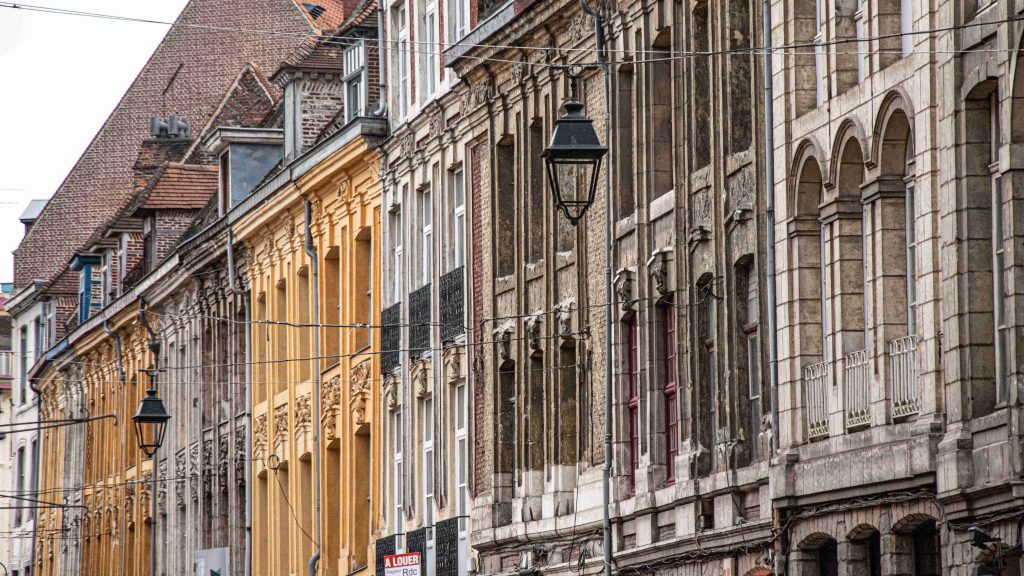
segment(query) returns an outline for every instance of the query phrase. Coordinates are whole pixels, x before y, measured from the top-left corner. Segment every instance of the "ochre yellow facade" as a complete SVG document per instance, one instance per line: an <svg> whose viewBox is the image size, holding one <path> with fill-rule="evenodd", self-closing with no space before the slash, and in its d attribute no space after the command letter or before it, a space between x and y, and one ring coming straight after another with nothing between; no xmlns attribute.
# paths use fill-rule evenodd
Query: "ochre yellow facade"
<svg viewBox="0 0 1024 576"><path fill-rule="evenodd" d="M295 181L279 190L233 225L236 240L248 249L252 308L252 564L254 576L305 573L316 546L316 480L321 488L322 552L319 573L330 576L373 572L371 547L380 495L379 437L379 330L337 325L372 324L379 315L381 276L375 253L379 248L380 208L377 154L357 135ZM305 249L305 200L311 203L311 233L319 275L314 279L314 262ZM321 416L314 422L316 330L319 334ZM320 477L315 479L314 426L319 426L322 434ZM319 319L313 313L314 281L319 284Z"/></svg>
<svg viewBox="0 0 1024 576"><path fill-rule="evenodd" d="M55 576L61 572L59 547L69 547L78 550L81 574L111 574L144 575L149 573L151 530L151 488L152 461L138 448L131 419L148 386L148 376L141 371L151 367L152 354L148 347L149 337L137 320L137 308L124 309L109 324L112 334L99 327L80 335L57 359L44 365L36 383L42 392L41 421L53 422L65 419L89 419L82 423L43 429L41 443L39 487L40 499L69 505L64 508L48 508L40 511L36 555L36 575ZM114 333L120 336L124 381L118 368Z"/></svg>

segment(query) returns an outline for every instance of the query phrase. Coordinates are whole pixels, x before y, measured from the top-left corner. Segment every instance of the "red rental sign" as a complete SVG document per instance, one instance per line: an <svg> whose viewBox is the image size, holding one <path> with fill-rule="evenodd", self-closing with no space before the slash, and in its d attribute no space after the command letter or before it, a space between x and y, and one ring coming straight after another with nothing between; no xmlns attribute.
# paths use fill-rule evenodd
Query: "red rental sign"
<svg viewBox="0 0 1024 576"><path fill-rule="evenodd" d="M384 556L384 561L385 575L377 575L380 576L420 576L420 553L414 552L412 553L407 553Z"/></svg>

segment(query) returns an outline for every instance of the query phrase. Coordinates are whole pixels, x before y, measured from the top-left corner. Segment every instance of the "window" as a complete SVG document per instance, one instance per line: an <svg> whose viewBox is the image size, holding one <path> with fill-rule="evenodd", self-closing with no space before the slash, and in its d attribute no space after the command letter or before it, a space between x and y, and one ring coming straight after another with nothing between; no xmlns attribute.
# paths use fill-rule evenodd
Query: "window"
<svg viewBox="0 0 1024 576"><path fill-rule="evenodd" d="M870 53L868 47L868 43L866 29L866 22L867 8L865 4L865 0L858 1L858 8L854 16L857 53L857 79L858 83L863 82L867 75L868 71Z"/></svg>
<svg viewBox="0 0 1024 576"><path fill-rule="evenodd" d="M392 302L401 302L402 278L402 221L400 212L395 212L390 217L389 227L391 248L392 272L393 285ZM403 197L407 191L408 186L403 184Z"/></svg>
<svg viewBox="0 0 1024 576"><path fill-rule="evenodd" d="M392 433L392 459L393 463L392 476L392 494L393 510L392 527L394 535L402 532L404 492L404 470L403 447L403 426L401 409L392 413L392 423L391 427Z"/></svg>
<svg viewBox="0 0 1024 576"><path fill-rule="evenodd" d="M452 261L449 268L453 269L465 265L465 237L466 229L464 172L461 167L449 172L452 213L452 237L451 241Z"/></svg>
<svg viewBox="0 0 1024 576"><path fill-rule="evenodd" d="M663 335L664 383L663 389L665 413L666 478L669 483L673 482L675 478L674 461L679 452L678 436L679 416L677 397L678 386L677 367L677 350L676 319L675 308L671 305L663 305L658 308L662 318Z"/></svg>
<svg viewBox="0 0 1024 576"><path fill-rule="evenodd" d="M421 246L421 258L420 265L421 275L420 279L421 285L429 284L432 271L432 217L431 190L428 184L419 195L419 203L418 212L420 220Z"/></svg>
<svg viewBox="0 0 1024 576"><path fill-rule="evenodd" d="M465 36L467 25L467 7L464 0L449 0L448 9L446 15L449 22L448 41L448 48L454 45Z"/></svg>
<svg viewBox="0 0 1024 576"><path fill-rule="evenodd" d="M434 540L432 530L434 523L434 426L433 399L428 397L421 402L422 412L421 418L422 426L422 466L423 498L423 525L427 530L425 562L425 576L433 576L433 562Z"/></svg>
<svg viewBox="0 0 1024 576"><path fill-rule="evenodd" d="M813 40L814 44L816 91L816 106L821 107L827 98L826 91L826 62L824 30L824 24L827 18L825 11L827 4L827 0L816 0L815 5L815 27L816 33Z"/></svg>
<svg viewBox="0 0 1024 576"><path fill-rule="evenodd" d="M397 94L399 119L404 119L408 112L409 98L409 48L409 37L406 8L403 4L397 7L395 26L397 30L397 47L398 63L397 67L398 79Z"/></svg>
<svg viewBox="0 0 1024 576"><path fill-rule="evenodd" d="M705 434L711 447L717 446L718 423L717 418L718 388L717 355L715 335L716 297L714 293L714 280L710 275L706 275L697 284L698 311L697 340L696 344L697 350L700 382L698 396L700 402L702 434ZM702 422L707 422L706 427Z"/></svg>
<svg viewBox="0 0 1024 576"><path fill-rule="evenodd" d="M20 331L20 347L18 352L19 360L19 401L23 406L27 401L27 385L28 379L27 375L28 369L28 355L29 357L27 327L23 326Z"/></svg>
<svg viewBox="0 0 1024 576"><path fill-rule="evenodd" d="M24 494L26 486L25 485L26 478L25 447L20 447L17 451L17 458L16 462L17 472L17 490L19 494ZM16 504L14 525L19 526L22 524L23 516L23 501L18 500Z"/></svg>
<svg viewBox="0 0 1024 576"><path fill-rule="evenodd" d="M455 512L458 519L458 555L459 561L458 572L460 576L464 576L467 572L467 561L468 549L467 545L468 529L467 518L469 514L468 493L468 420L468 406L467 387L465 382L461 382L455 388L455 439L456 447L455 470Z"/></svg>
<svg viewBox="0 0 1024 576"><path fill-rule="evenodd" d="M423 61L425 100L429 100L437 91L439 76L439 52L440 48L437 41L438 32L437 19L437 3L431 0L426 6L423 19Z"/></svg>
<svg viewBox="0 0 1024 576"><path fill-rule="evenodd" d="M741 261L737 271L737 300L742 308L740 331L742 342L739 353L744 355L741 359L741 375L745 376L749 405L749 415L747 433L752 448L751 455L755 461L760 458L758 437L760 433L760 424L762 417L762 393L760 377L760 352L758 328L759 313L758 294L758 281L752 256L748 256Z"/></svg>
<svg viewBox="0 0 1024 576"><path fill-rule="evenodd" d="M912 0L900 0L900 21L901 43L902 55L905 56L913 53L913 39Z"/></svg>
<svg viewBox="0 0 1024 576"><path fill-rule="evenodd" d="M362 40L358 40L356 44L346 49L344 54L343 71L343 80L345 87L345 118L349 121L364 114L365 97L365 48Z"/></svg>
<svg viewBox="0 0 1024 576"><path fill-rule="evenodd" d="M629 437L629 470L631 490L635 490L636 473L639 463L639 452L640 448L639 441L640 430L639 421L639 357L637 320L634 316L627 324L625 332L626 336L627 369L628 383Z"/></svg>
<svg viewBox="0 0 1024 576"><path fill-rule="evenodd" d="M31 451L30 455L31 461L30 468L31 480L28 488L34 495L38 488L38 460L39 456L38 451L38 443L36 439L31 440ZM35 516L35 508L32 506L27 506L27 516L29 520L33 519Z"/></svg>
<svg viewBox="0 0 1024 576"><path fill-rule="evenodd" d="M355 248L356 263L367 263L355 266L355 292L362 292L363 297L356 300L353 323L364 323L368 325L374 325L372 300L373 296L372 278L373 272L373 265L367 264L373 262L372 229L367 227L360 230L356 237ZM372 337L371 330L367 328L361 328L354 331L356 349L361 349L370 345Z"/></svg>

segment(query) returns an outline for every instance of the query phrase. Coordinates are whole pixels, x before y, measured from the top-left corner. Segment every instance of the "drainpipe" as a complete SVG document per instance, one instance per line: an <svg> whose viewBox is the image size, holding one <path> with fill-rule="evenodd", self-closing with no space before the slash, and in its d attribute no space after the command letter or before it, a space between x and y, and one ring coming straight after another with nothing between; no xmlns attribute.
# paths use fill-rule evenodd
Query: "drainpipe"
<svg viewBox="0 0 1024 576"><path fill-rule="evenodd" d="M158 475L159 447L157 447L151 457L151 510L152 526L151 531L150 576L156 576L157 572L158 538L158 509L157 505L158 495ZM148 320L146 314L147 301L140 297L140 320L149 335L149 343L148 347L152 354L152 371L150 375L150 385L153 390L158 390L159 361L161 350L161 345L158 334L154 330Z"/></svg>
<svg viewBox="0 0 1024 576"><path fill-rule="evenodd" d="M309 256L312 279L312 316L314 325L313 338L314 361L313 372L313 392L314 468L315 480L316 550L309 560L309 576L316 576L317 566L321 556L322 527L321 510L321 469L320 382L321 377L320 370L319 284L318 279L318 266L317 253L313 243L311 227L312 213L312 204L307 196L304 200L305 220L305 252Z"/></svg>
<svg viewBox="0 0 1024 576"><path fill-rule="evenodd" d="M246 488L245 509L245 523L244 574L251 575L252 525L251 468L252 464L251 455L251 420L247 420L245 428L245 484ZM233 249L233 234L229 224L227 230L226 254L228 277L228 286L230 291L244 300L246 313L251 314L247 292L237 286L235 275L235 265ZM252 404L250 364L246 363L246 376L245 397L246 417L251 418L250 408ZM245 358L251 358L251 334L246 329L245 346Z"/></svg>
<svg viewBox="0 0 1024 576"><path fill-rule="evenodd" d="M106 334L113 337L118 376L118 381L121 388L122 404L122 414L128 414L126 386L125 387L126 380L123 362L122 349L122 342L119 334L110 329L109 325L109 321L104 321L103 328ZM126 549L122 536L122 541L120 546L119 563L119 574L123 575L125 572L125 557ZM121 434L121 469L124 470L124 461L126 453L126 431L122 430ZM123 536L125 530L126 514L125 506L121 506L121 510L119 523L120 533Z"/></svg>
<svg viewBox="0 0 1024 576"><path fill-rule="evenodd" d="M384 45L385 41L384 36L384 28L385 14L383 2L377 2L377 22L378 44L379 89L377 109L372 114L377 117L385 117L387 110L387 60L385 56L386 51Z"/></svg>
<svg viewBox="0 0 1024 576"><path fill-rule="evenodd" d="M764 119L765 141L765 183L767 228L766 233L766 248L769 354L770 399L771 407L772 438L770 459L774 457L779 448L778 366L777 335L776 272L775 230L774 184L774 124L773 103L771 29L771 0L762 0L763 39L764 49Z"/></svg>
<svg viewBox="0 0 1024 576"><path fill-rule="evenodd" d="M602 475L603 487L602 491L603 505L603 532L604 576L611 576L612 556L612 535L610 515L612 459L612 443L613 377L612 373L614 314L612 271L613 266L612 259L614 253L611 196L611 162L605 167L605 242L606 246L605 289L606 308L605 313L605 403L604 426L604 462ZM605 115L605 145L611 148L610 95L610 70L604 56L605 42L603 23L605 19L585 0L580 0L580 8L594 19L596 57L597 65L601 70L604 77Z"/></svg>

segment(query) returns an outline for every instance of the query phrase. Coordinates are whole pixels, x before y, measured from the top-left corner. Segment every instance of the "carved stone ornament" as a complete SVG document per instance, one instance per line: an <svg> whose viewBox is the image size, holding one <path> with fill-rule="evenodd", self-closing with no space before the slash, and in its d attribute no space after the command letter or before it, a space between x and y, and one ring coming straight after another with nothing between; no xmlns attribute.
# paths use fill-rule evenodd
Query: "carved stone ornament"
<svg viewBox="0 0 1024 576"><path fill-rule="evenodd" d="M526 322L526 335L529 349L531 353L542 352L542 319L538 316L530 317Z"/></svg>
<svg viewBox="0 0 1024 576"><path fill-rule="evenodd" d="M245 471L247 442L245 430L245 426L238 426L235 432L235 453L234 457L235 461L235 478L237 486L241 487L245 487L246 477Z"/></svg>
<svg viewBox="0 0 1024 576"><path fill-rule="evenodd" d="M309 428L311 421L310 396L307 394L296 399L295 418L295 427L296 433Z"/></svg>
<svg viewBox="0 0 1024 576"><path fill-rule="evenodd" d="M443 114L441 110L436 110L428 116L428 126L430 138L440 136L444 128L444 123L445 125Z"/></svg>
<svg viewBox="0 0 1024 576"><path fill-rule="evenodd" d="M574 336L573 334L572 319L572 304L566 304L559 307L557 314L558 332L559 336L565 341L572 340Z"/></svg>
<svg viewBox="0 0 1024 576"><path fill-rule="evenodd" d="M126 526L130 529L134 528L135 516L135 482L131 481L126 483L125 484L125 492L123 505L125 510L125 518Z"/></svg>
<svg viewBox="0 0 1024 576"><path fill-rule="evenodd" d="M166 508L167 482L160 482L157 497L157 503L158 513L162 516L166 516L167 513ZM160 462L158 469L160 479L164 479L167 478L167 459Z"/></svg>
<svg viewBox="0 0 1024 576"><path fill-rule="evenodd" d="M511 340L512 332L510 328L506 327L498 332L495 339L497 342L497 349L500 360L505 361L510 360L512 355L511 344Z"/></svg>
<svg viewBox="0 0 1024 576"><path fill-rule="evenodd" d="M192 502L198 502L199 496L199 488L200 472L199 459L200 447L198 443L194 443L190 446L189 453L189 470L188 474L190 487L189 488Z"/></svg>
<svg viewBox="0 0 1024 576"><path fill-rule="evenodd" d="M654 253L648 262L648 270L651 280L652 285L659 295L663 297L670 295L673 291L670 280L670 275L668 255L666 251L659 251Z"/></svg>
<svg viewBox="0 0 1024 576"><path fill-rule="evenodd" d="M592 32L593 28L593 19L588 15L581 13L572 19L569 25L570 44L577 44Z"/></svg>
<svg viewBox="0 0 1024 576"><path fill-rule="evenodd" d="M431 380L431 367L429 360L423 359L418 361L412 366L411 375L411 380L414 387L414 391L417 398L424 398L432 393Z"/></svg>
<svg viewBox="0 0 1024 576"><path fill-rule="evenodd" d="M323 408L321 416L321 422L325 437L328 442L334 440L336 436L336 430L338 415L341 403L340 390L340 376L335 376L331 378L321 382L321 400Z"/></svg>
<svg viewBox="0 0 1024 576"><path fill-rule="evenodd" d="M229 477L229 451L230 445L227 437L221 436L218 449L218 461L217 465L218 481L218 486L220 493L225 494L228 492Z"/></svg>
<svg viewBox="0 0 1024 576"><path fill-rule="evenodd" d="M148 522L152 521L152 510L151 501L152 495L151 491L152 471L148 470L143 472L140 480L141 484L140 497L139 499L141 507L141 515L144 521Z"/></svg>
<svg viewBox="0 0 1024 576"><path fill-rule="evenodd" d="M456 384L463 378L462 369L462 357L464 353L464 348L460 346L454 346L444 350L443 356L445 377L447 384L452 385Z"/></svg>
<svg viewBox="0 0 1024 576"><path fill-rule="evenodd" d="M288 424L288 409L287 405L280 405L275 408L274 413L274 444L275 448L284 442L287 438Z"/></svg>
<svg viewBox="0 0 1024 576"><path fill-rule="evenodd" d="M618 272L615 278L614 285L615 296L621 311L629 313L635 311L635 296L633 272L627 269L623 269Z"/></svg>
<svg viewBox="0 0 1024 576"><path fill-rule="evenodd" d="M387 374L384 379L383 388L384 402L386 407L389 412L395 412L401 408L401 385L399 377L394 374Z"/></svg>
<svg viewBox="0 0 1024 576"><path fill-rule="evenodd" d="M350 407L353 417L354 422L358 427L366 422L366 418L370 393L370 362L366 360L354 367L351 371L350 378L351 388Z"/></svg>
<svg viewBox="0 0 1024 576"><path fill-rule="evenodd" d="M203 475L203 481L202 481L205 497L211 496L213 487L215 471L214 450L214 439L205 439L203 442L203 459L204 465L202 469Z"/></svg>
<svg viewBox="0 0 1024 576"><path fill-rule="evenodd" d="M267 416L265 413L259 415L254 418L253 431L253 451L257 459L262 459L265 454L267 443Z"/></svg>
<svg viewBox="0 0 1024 576"><path fill-rule="evenodd" d="M521 62L520 63L512 64L510 67L510 71L514 84L522 84L525 77L526 65Z"/></svg>
<svg viewBox="0 0 1024 576"><path fill-rule="evenodd" d="M464 114L484 104L490 99L491 93L491 86L488 80L469 87L463 94L460 103L462 113Z"/></svg>
<svg viewBox="0 0 1024 576"><path fill-rule="evenodd" d="M185 483L184 479L186 474L186 453L183 449L176 454L175 462L176 494L176 506L180 509L185 508Z"/></svg>
<svg viewBox="0 0 1024 576"><path fill-rule="evenodd" d="M399 148L401 157L408 158L412 155L414 148L413 134L408 131L399 137Z"/></svg>

